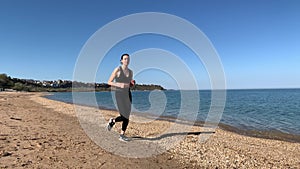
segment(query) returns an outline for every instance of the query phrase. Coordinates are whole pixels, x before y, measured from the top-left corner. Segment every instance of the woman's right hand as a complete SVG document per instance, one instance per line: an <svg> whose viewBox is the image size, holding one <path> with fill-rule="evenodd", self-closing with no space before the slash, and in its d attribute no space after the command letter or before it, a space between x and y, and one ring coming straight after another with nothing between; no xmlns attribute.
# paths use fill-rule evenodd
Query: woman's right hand
<svg viewBox="0 0 300 169"><path fill-rule="evenodd" d="M125 83L120 83L120 86L118 87L123 88L129 88L129 84Z"/></svg>

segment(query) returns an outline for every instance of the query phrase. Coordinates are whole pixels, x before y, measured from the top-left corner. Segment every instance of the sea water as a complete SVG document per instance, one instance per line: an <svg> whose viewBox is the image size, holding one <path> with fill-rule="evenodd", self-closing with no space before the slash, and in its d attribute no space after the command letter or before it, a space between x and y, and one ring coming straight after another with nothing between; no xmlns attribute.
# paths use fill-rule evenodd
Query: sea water
<svg viewBox="0 0 300 169"><path fill-rule="evenodd" d="M226 99L224 111L222 112L220 123L226 125L242 130L261 131L276 131L293 135L300 135L300 89L252 89L248 90L226 90ZM132 111L141 114L151 114L175 118L177 118L180 113L184 115L179 118L185 118L190 121L189 117L196 117L192 120L201 121L205 121L211 105L211 90L190 91L166 90L164 91L132 91ZM45 96L47 98L65 102L116 110L114 92L77 92L81 99L76 99L74 103L72 96L72 92L60 92ZM188 98L182 98L182 93L189 92L196 94Z"/></svg>

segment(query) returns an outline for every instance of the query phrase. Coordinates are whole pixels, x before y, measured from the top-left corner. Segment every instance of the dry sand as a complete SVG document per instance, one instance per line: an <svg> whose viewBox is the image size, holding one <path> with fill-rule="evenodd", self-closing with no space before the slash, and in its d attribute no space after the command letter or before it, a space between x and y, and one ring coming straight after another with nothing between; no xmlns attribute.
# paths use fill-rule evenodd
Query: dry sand
<svg viewBox="0 0 300 169"><path fill-rule="evenodd" d="M189 134L185 136L181 132L177 132L166 133L169 127L174 125L174 123L161 120L150 121L146 123L137 123L145 118L133 116L128 128L127 135L135 138L127 143L117 141L106 141L114 151L99 146L96 139L88 136L76 117L75 109L73 105L43 98L41 93L32 93L0 92L0 168L150 168L266 168L300 168L300 143L296 143L267 139L250 137L219 129L214 133L205 133L205 129L198 126L194 126L189 130ZM119 146L137 145L142 143L149 146L149 149L141 149L145 152L151 152L150 148L154 145L161 145L164 149L167 141L181 137L182 135L185 139L167 151L161 154L155 155L145 158L133 158L120 156L117 151ZM94 108L79 106L81 108L102 116L106 120L119 114L115 111L101 110ZM199 136L210 136L206 142L199 142ZM100 135L106 134L100 132L104 126L101 124L94 126L99 128L99 133L94 135ZM120 123L113 128L113 133L120 131ZM134 146L128 151L135 151Z"/></svg>

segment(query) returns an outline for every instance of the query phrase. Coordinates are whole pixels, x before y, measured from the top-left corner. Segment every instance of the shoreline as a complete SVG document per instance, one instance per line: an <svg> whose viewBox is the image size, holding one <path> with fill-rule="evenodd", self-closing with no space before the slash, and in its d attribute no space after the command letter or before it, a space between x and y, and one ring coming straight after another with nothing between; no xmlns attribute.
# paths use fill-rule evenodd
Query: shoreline
<svg viewBox="0 0 300 169"><path fill-rule="evenodd" d="M217 124L217 128L220 128L224 130L236 133L241 135L253 137L258 138L270 139L291 142L300 143L300 135L285 133L278 130L264 130L266 131L258 130L254 130L240 129L236 127L220 122ZM157 117L150 113L131 112L135 115L148 118L167 121L170 122L176 122L177 118L170 116L161 116ZM96 108L100 110L117 111L117 109L105 108L107 107L101 106L97 106L99 107L82 104L75 104L79 106L84 106L94 108ZM200 121L196 120L194 123L194 126L198 126L203 127L204 121ZM61 102L68 104L73 104L75 103L57 100L48 98L44 96L41 96L47 99L48 99ZM188 120L183 119L179 119L177 120L183 121L182 123L190 124Z"/></svg>
<svg viewBox="0 0 300 169"><path fill-rule="evenodd" d="M42 97L43 93L19 93L0 93L0 125L1 129L0 134L0 168L13 168L17 167L38 168L116 168L116 166L123 168L190 168L299 168L300 164L300 143L295 143L277 140L258 138L241 135L236 133L217 128L215 132L209 134L209 138L204 142L199 141L199 136L208 136L204 127L196 126L192 126L186 133L183 140L170 149L160 155L144 158L136 158L122 157L103 149L90 139L83 130L76 116L74 105L58 101L52 100ZM145 123L136 123L134 119L138 117L133 116L128 129L127 133L129 137L139 136L146 139L150 144L155 143L155 140L160 141L168 141L174 137L178 137L185 133L164 133L174 123L163 120L157 120ZM117 115L117 111L101 110L92 107L78 106L95 114L101 114L106 120ZM112 129L119 132L121 126L119 123ZM132 143L138 142L138 140L133 140Z"/></svg>
<svg viewBox="0 0 300 169"><path fill-rule="evenodd" d="M167 152L159 155L147 158L133 158L123 157L103 149L87 136L77 118L74 109L73 105L47 99L43 97L44 93L8 92L1 92L0 95L0 151L0 168L55 168L59 169L70 168L142 168L149 169L170 168L193 168L193 166L188 164L184 164L171 157L171 153Z"/></svg>

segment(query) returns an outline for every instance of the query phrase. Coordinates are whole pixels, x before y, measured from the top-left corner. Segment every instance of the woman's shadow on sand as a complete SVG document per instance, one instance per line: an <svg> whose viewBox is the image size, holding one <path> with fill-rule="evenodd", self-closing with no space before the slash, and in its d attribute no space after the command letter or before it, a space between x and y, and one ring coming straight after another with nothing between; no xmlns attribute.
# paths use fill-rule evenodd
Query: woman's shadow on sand
<svg viewBox="0 0 300 169"><path fill-rule="evenodd" d="M179 133L170 133L164 134L158 137L150 138L152 137L147 137L135 136L129 138L132 140L147 140L151 141L160 140L167 137L177 136L188 135L193 135L208 134L213 134L216 132L183 132Z"/></svg>

